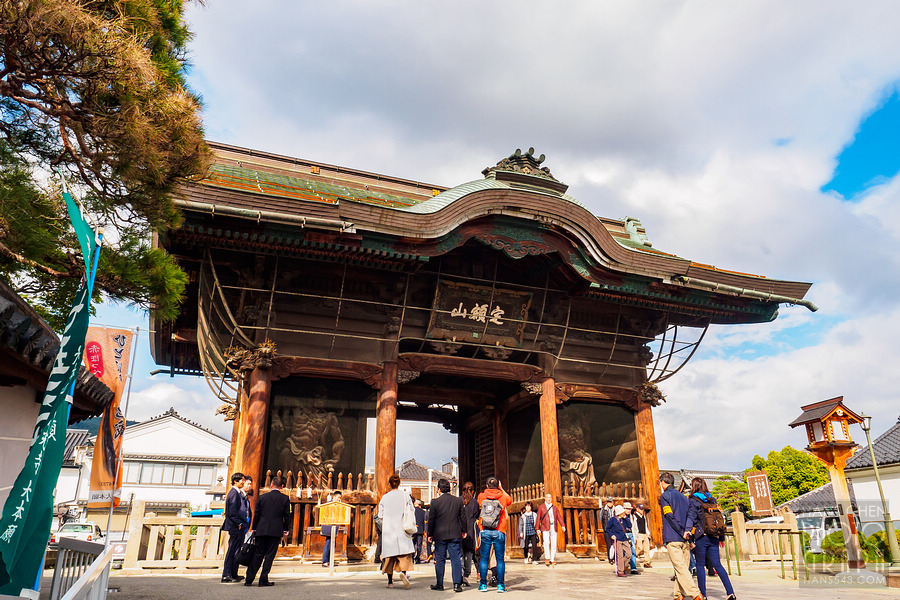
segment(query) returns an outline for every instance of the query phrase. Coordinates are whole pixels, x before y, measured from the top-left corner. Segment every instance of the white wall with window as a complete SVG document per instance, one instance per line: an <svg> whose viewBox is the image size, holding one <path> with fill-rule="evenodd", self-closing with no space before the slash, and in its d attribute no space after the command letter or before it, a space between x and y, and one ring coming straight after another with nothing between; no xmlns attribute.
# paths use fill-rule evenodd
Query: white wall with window
<svg viewBox="0 0 900 600"><path fill-rule="evenodd" d="M231 442L182 417L171 409L164 414L126 428L123 449L124 456L123 473L123 501L127 502L134 493L134 500L144 500L151 503L175 503L188 502L192 508L208 510L211 497L205 492L213 487L220 476L227 482L230 474L227 465ZM86 453L79 496L79 500L86 500L89 494L92 447Z"/></svg>

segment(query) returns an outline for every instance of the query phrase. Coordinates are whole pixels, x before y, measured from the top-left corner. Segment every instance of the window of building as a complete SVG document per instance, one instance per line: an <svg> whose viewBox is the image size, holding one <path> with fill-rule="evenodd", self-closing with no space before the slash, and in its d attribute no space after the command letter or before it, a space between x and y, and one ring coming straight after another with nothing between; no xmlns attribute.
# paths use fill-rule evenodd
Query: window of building
<svg viewBox="0 0 900 600"><path fill-rule="evenodd" d="M123 479L124 483L130 483L134 484L139 482L139 480L142 463L137 461L125 461L124 466Z"/></svg>
<svg viewBox="0 0 900 600"><path fill-rule="evenodd" d="M185 481L185 485L199 485L208 486L212 484L215 470L215 467L207 465L187 465L187 473Z"/></svg>
<svg viewBox="0 0 900 600"><path fill-rule="evenodd" d="M146 461L125 461L125 470L123 474L125 483L147 485L168 485L211 486L215 475L215 465L188 465L176 463L151 462Z"/></svg>

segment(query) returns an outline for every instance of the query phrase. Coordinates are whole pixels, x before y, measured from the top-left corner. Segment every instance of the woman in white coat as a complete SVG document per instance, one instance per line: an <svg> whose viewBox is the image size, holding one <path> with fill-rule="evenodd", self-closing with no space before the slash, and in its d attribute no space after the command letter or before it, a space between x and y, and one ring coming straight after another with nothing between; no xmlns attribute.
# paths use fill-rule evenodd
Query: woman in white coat
<svg viewBox="0 0 900 600"><path fill-rule="evenodd" d="M406 505L414 509L412 498L405 492L398 489L400 482L400 476L395 473L388 480L391 490L383 495L378 506L378 515L382 522L382 550L381 554L382 562L382 572L388 575L388 587L393 588L393 571L399 571L399 576L405 588L409 589L410 584L405 572L413 570L413 558L414 548L411 536L406 533L403 528L403 512Z"/></svg>

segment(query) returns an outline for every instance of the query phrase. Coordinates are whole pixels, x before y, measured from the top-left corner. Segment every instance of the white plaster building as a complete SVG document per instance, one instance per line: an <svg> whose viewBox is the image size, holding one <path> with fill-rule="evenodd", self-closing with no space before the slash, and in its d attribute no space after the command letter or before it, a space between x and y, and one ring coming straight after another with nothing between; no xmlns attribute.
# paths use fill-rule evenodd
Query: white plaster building
<svg viewBox="0 0 900 600"><path fill-rule="evenodd" d="M172 408L163 414L127 427L123 444L124 464L122 502L116 510L111 528L114 532L124 530L131 499L147 501L147 511L163 515L184 515L189 511L207 510L213 497L206 493L216 485L219 478L226 483L229 477L228 464L231 442L196 423L182 417ZM85 464L80 471L81 483L77 483L78 469L66 469L61 474L57 496L62 499L61 491L79 489L78 504L82 507L86 506L90 485L90 468L93 447L87 447L84 456ZM89 509L87 519L97 522L105 529L107 510ZM75 480L63 480L64 475Z"/></svg>

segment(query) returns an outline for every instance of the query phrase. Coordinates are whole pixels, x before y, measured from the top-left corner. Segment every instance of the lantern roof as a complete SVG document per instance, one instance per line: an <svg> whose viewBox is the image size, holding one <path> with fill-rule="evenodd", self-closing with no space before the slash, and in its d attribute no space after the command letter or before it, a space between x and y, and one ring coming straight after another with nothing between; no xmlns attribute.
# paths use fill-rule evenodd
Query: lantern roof
<svg viewBox="0 0 900 600"><path fill-rule="evenodd" d="M847 417L848 423L862 423L861 416L847 408L843 403L843 396L842 396L800 407L804 412L792 422L789 424L792 428L812 422L819 422L824 421L830 418L835 414L841 417Z"/></svg>

